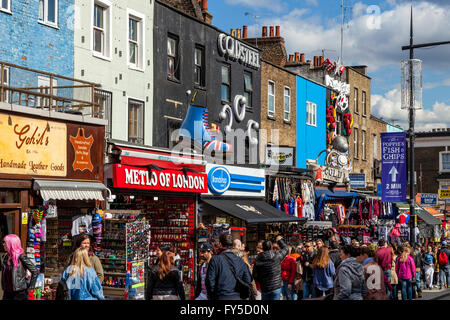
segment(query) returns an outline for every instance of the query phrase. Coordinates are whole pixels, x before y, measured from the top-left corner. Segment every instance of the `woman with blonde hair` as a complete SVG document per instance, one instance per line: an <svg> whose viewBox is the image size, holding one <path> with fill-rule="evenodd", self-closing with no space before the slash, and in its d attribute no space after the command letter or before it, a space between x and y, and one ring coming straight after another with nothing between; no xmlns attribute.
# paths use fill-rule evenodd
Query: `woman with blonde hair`
<svg viewBox="0 0 450 320"><path fill-rule="evenodd" d="M401 286L402 300L412 300L412 279L415 275L416 269L415 265L414 260L410 254L410 246L403 246L400 251L400 254L397 259L396 264L396 272Z"/></svg>
<svg viewBox="0 0 450 320"><path fill-rule="evenodd" d="M335 274L335 268L333 263L329 257L328 247L322 246L318 251L317 255L314 257L312 265L313 269L313 282L317 297L328 295L333 287L333 278Z"/></svg>
<svg viewBox="0 0 450 320"><path fill-rule="evenodd" d="M74 253L71 265L66 268L61 279L63 281L65 281L69 290L70 300L104 300L102 287L96 272L92 266L87 249L85 248L77 248Z"/></svg>

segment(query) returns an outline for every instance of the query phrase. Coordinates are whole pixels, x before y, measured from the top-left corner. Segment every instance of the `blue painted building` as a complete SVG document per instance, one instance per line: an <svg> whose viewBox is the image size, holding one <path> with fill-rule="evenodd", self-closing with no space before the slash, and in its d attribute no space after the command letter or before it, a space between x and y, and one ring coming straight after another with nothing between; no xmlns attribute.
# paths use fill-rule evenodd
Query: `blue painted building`
<svg viewBox="0 0 450 320"><path fill-rule="evenodd" d="M316 159L320 152L326 149L326 87L303 77L297 75L297 131L296 156L298 168L306 168L306 159ZM325 152L319 159L318 165L324 165L325 157Z"/></svg>
<svg viewBox="0 0 450 320"><path fill-rule="evenodd" d="M0 61L11 63L38 70L73 78L74 54L74 40L73 36L74 22L74 0L2 0L0 4ZM6 71L6 78L5 83L15 87L33 87L49 85L49 78L38 74L17 69L9 70L9 67ZM54 85L61 86L74 84L70 81L55 78ZM70 93L60 93L67 97Z"/></svg>

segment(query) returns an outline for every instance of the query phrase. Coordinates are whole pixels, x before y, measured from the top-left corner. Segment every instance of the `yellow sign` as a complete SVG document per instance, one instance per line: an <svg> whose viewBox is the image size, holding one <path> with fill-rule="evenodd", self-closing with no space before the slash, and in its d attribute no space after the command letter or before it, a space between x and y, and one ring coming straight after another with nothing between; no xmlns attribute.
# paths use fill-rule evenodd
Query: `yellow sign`
<svg viewBox="0 0 450 320"><path fill-rule="evenodd" d="M34 119L16 116L10 116L10 120L8 114L0 114L0 173L9 174L37 175L44 176L59 176L63 177L67 175L67 128L65 124L43 120Z"/></svg>
<svg viewBox="0 0 450 320"><path fill-rule="evenodd" d="M23 212L22 215L22 224L28 224L28 216L27 212Z"/></svg>
<svg viewBox="0 0 450 320"><path fill-rule="evenodd" d="M439 189L439 199L450 199L450 189Z"/></svg>

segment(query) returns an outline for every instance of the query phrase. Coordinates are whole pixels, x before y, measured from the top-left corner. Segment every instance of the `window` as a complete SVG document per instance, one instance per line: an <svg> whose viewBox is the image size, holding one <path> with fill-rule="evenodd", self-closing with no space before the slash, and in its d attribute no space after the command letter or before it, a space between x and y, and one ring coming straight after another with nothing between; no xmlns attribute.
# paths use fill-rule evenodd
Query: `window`
<svg viewBox="0 0 450 320"><path fill-rule="evenodd" d="M252 74L248 72L244 72L244 95L247 99L247 104L248 108L252 109L252 99L253 95L252 80Z"/></svg>
<svg viewBox="0 0 450 320"><path fill-rule="evenodd" d="M268 84L268 116L273 118L274 116L275 118L275 83L271 81L269 81Z"/></svg>
<svg viewBox="0 0 450 320"><path fill-rule="evenodd" d="M9 86L9 68L4 67L3 72L3 85L5 86ZM10 91L5 89L3 92L3 96L0 100L6 102L10 103Z"/></svg>
<svg viewBox="0 0 450 320"><path fill-rule="evenodd" d="M284 120L286 121L290 121L290 116L291 104L290 100L291 100L290 96L291 96L289 87L285 87L284 90Z"/></svg>
<svg viewBox="0 0 450 320"><path fill-rule="evenodd" d="M374 159L378 159L378 151L377 136L375 133L373 136L373 155Z"/></svg>
<svg viewBox="0 0 450 320"><path fill-rule="evenodd" d="M145 16L136 12L127 9L128 17L128 62L130 67L140 69L144 69L145 53L144 43L145 35Z"/></svg>
<svg viewBox="0 0 450 320"><path fill-rule="evenodd" d="M3 11L11 12L10 3L11 0L0 0L0 10Z"/></svg>
<svg viewBox="0 0 450 320"><path fill-rule="evenodd" d="M205 86L205 65L204 48L198 45L195 47L194 60L195 67L194 72L194 77L195 77L194 81L196 85L201 86Z"/></svg>
<svg viewBox="0 0 450 320"><path fill-rule="evenodd" d="M169 78L178 80L180 79L179 74L180 74L179 65L179 54L178 43L179 41L177 37L169 35L168 38L168 74Z"/></svg>
<svg viewBox="0 0 450 320"><path fill-rule="evenodd" d="M358 102L358 90L356 87L354 90L354 107L355 113L359 113Z"/></svg>
<svg viewBox="0 0 450 320"><path fill-rule="evenodd" d="M440 152L440 171L443 172L450 172L450 152Z"/></svg>
<svg viewBox="0 0 450 320"><path fill-rule="evenodd" d="M38 76L38 81L39 93L56 96L57 94L57 89L53 88L57 86L57 80L53 79L52 87L53 87L51 92L50 89L50 78L41 76ZM41 97L37 97L37 106L42 107L49 107L50 103L49 98ZM52 106L56 106L56 101L53 101L54 105Z"/></svg>
<svg viewBox="0 0 450 320"><path fill-rule="evenodd" d="M356 128L354 128L354 158L357 159L358 159L359 154L358 151L358 129Z"/></svg>
<svg viewBox="0 0 450 320"><path fill-rule="evenodd" d="M39 0L39 21L50 24L57 25L58 7L58 0ZM2 0L3 4L4 0Z"/></svg>
<svg viewBox="0 0 450 320"><path fill-rule="evenodd" d="M112 116L112 93L104 90L95 89L94 100L96 104L93 109L92 116L95 118L105 119L108 120L108 124L106 128L106 133L107 137L111 138Z"/></svg>
<svg viewBox="0 0 450 320"><path fill-rule="evenodd" d="M175 136L173 137L175 131L180 129L181 125L181 121L173 119L167 119L168 121L168 126L167 124L168 130L168 137L167 135L168 140L167 144L169 149L173 149L176 145L177 143L176 139L178 138Z"/></svg>
<svg viewBox="0 0 450 320"><path fill-rule="evenodd" d="M128 141L132 143L143 144L144 140L144 125L143 121L144 117L144 103L140 101L129 99L128 106L128 112L129 116L128 121Z"/></svg>
<svg viewBox="0 0 450 320"><path fill-rule="evenodd" d="M317 124L316 117L317 119L316 113L317 115L317 108L316 104L308 101L306 102L307 104L306 108L307 110L307 117L306 124L312 126L316 126Z"/></svg>
<svg viewBox="0 0 450 320"><path fill-rule="evenodd" d="M221 100L224 101L229 102L230 100L231 93L230 92L230 66L226 65L222 65L221 70L222 83L221 86Z"/></svg>
<svg viewBox="0 0 450 320"><path fill-rule="evenodd" d="M362 91L362 112L363 116L366 116L367 115L366 104L366 92L364 91Z"/></svg>
<svg viewBox="0 0 450 320"><path fill-rule="evenodd" d="M361 143L362 159L365 160L366 158L366 152L365 145L366 131L362 130L361 133Z"/></svg>
<svg viewBox="0 0 450 320"><path fill-rule="evenodd" d="M111 5L104 0L96 0L94 3L93 13L92 34L92 48L94 55L101 58L105 58L109 59L111 56Z"/></svg>

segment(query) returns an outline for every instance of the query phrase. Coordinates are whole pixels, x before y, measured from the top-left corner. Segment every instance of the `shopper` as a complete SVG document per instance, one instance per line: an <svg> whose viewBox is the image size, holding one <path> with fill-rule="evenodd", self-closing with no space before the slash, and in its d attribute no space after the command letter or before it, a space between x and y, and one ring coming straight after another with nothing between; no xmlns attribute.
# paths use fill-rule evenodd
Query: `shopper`
<svg viewBox="0 0 450 320"><path fill-rule="evenodd" d="M245 263L248 267L251 275L253 272L253 265L255 264L251 264L249 260L250 249L249 248L247 245L243 245L243 256L242 258ZM261 294L258 290L255 280L253 279L251 283L252 291L255 298L255 300L261 300Z"/></svg>
<svg viewBox="0 0 450 320"><path fill-rule="evenodd" d="M413 280L415 277L415 286L413 289L413 298L414 296L414 292L417 292L416 297L421 298L422 298L421 281L421 275L423 267L422 260L423 260L420 245L416 244L413 252L412 255L415 265L416 269L415 276L414 274Z"/></svg>
<svg viewBox="0 0 450 320"><path fill-rule="evenodd" d="M367 294L363 297L365 301L366 300L387 300L389 299L386 293L385 284L385 278L387 278L382 269L374 259L375 255L374 250L370 247L360 247L359 255L356 260L363 265L364 271L364 275L366 283L367 289Z"/></svg>
<svg viewBox="0 0 450 320"><path fill-rule="evenodd" d="M198 277L197 284L195 290L195 300L208 300L207 296L206 283L205 281L208 265L213 255L213 249L212 245L207 242L199 244L199 254L200 258L203 262L199 268L198 273Z"/></svg>
<svg viewBox="0 0 450 320"><path fill-rule="evenodd" d="M175 254L173 248L169 246L160 247L162 254L157 265L151 269L147 278L146 300L185 300L185 294L180 272L175 265L174 258Z"/></svg>
<svg viewBox="0 0 450 320"><path fill-rule="evenodd" d="M442 282L441 282L439 266L438 259L439 246L434 244L433 251L435 259L435 266L433 283L435 288L438 288L438 283L442 288Z"/></svg>
<svg viewBox="0 0 450 320"><path fill-rule="evenodd" d="M423 255L423 261L425 277L425 284L427 289L432 289L433 281L434 268L435 262L436 264L434 254L431 247L430 244L427 248L427 252Z"/></svg>
<svg viewBox="0 0 450 320"><path fill-rule="evenodd" d="M238 256L238 257L243 258L242 241L238 239L234 239L233 242L232 249L231 247L231 252Z"/></svg>
<svg viewBox="0 0 450 320"><path fill-rule="evenodd" d="M407 246L403 246L400 250L400 254L397 258L396 263L396 272L398 276L399 280L401 286L402 300L412 300L412 280L415 275L416 270L414 260L410 254L410 248Z"/></svg>
<svg viewBox="0 0 450 320"><path fill-rule="evenodd" d="M90 235L86 234L82 234L77 237L77 238L75 242L75 250L79 248L83 248L87 250L92 268L94 268L95 271L99 279L100 283L103 283L104 279L104 271L100 260L94 253L91 246L91 239ZM66 268L72 264L74 253L72 253L69 257L66 263Z"/></svg>
<svg viewBox="0 0 450 320"><path fill-rule="evenodd" d="M375 258L375 262L381 267L389 282L391 282L391 276L392 272L391 272L393 260L393 249L392 247L388 247L386 242L383 238L378 241L378 248L376 252ZM388 290L386 286L386 290L389 297L393 296L392 295L392 292Z"/></svg>
<svg viewBox="0 0 450 320"><path fill-rule="evenodd" d="M233 244L233 239L231 234L227 233L223 233L219 236L220 246L222 250L220 254L213 256L209 263L206 278L206 287L209 300L242 300L246 294L251 294L250 286L252 278L248 267L242 259L232 253L231 249ZM246 293L241 286L237 286L238 282L237 278L247 285L246 289ZM242 291L238 291L239 287Z"/></svg>
<svg viewBox="0 0 450 320"><path fill-rule="evenodd" d="M69 290L70 300L104 300L103 292L101 284L96 272L92 267L91 262L87 248L77 248L73 254L71 265L66 268L62 276L61 281L65 282Z"/></svg>
<svg viewBox="0 0 450 320"><path fill-rule="evenodd" d="M314 288L313 279L314 281L312 264L316 253L313 246L313 243L308 241L304 246L305 250L302 255L301 259L303 270L303 298L316 298L316 293Z"/></svg>
<svg viewBox="0 0 450 320"><path fill-rule="evenodd" d="M359 254L359 249L350 245L346 245L341 248L341 263L336 273L336 277L334 281L334 300L363 300L363 298L367 293L367 289L365 280L363 266L355 259Z"/></svg>
<svg viewBox="0 0 450 320"><path fill-rule="evenodd" d="M291 256L292 252L292 247L288 245L288 254L284 259L281 264L281 275L283 283L282 290L282 295L285 300L298 300L294 289L294 285L296 273L296 263L295 259Z"/></svg>
<svg viewBox="0 0 450 320"><path fill-rule="evenodd" d="M396 271L396 267L395 263L397 259L398 255L398 249L394 250L392 246L388 247L392 250L393 257L393 261L391 269L391 279L390 284L391 282L392 289L390 292L389 297L391 300L396 301L398 300L398 286L399 282L398 281L398 277Z"/></svg>
<svg viewBox="0 0 450 320"><path fill-rule="evenodd" d="M339 245L337 241L331 241L330 245L329 256L334 265L336 269L338 268L341 261L340 258L340 252Z"/></svg>
<svg viewBox="0 0 450 320"><path fill-rule="evenodd" d="M329 257L328 248L323 246L318 250L318 254L314 257L312 265L313 269L313 284L316 291L316 296L325 296L331 293L331 289L333 288L333 279L336 271L333 263Z"/></svg>
<svg viewBox="0 0 450 320"><path fill-rule="evenodd" d="M447 247L447 243L446 241L442 241L440 250L438 252L439 273L440 279L440 289L445 286L446 290L450 285L450 251Z"/></svg>
<svg viewBox="0 0 450 320"><path fill-rule="evenodd" d="M280 249L277 253L272 250L272 241L267 241L263 242L263 252L258 255L255 261L253 272L253 277L259 282L261 286L262 300L280 300L282 283L281 272L281 263L288 253L288 247L282 239L282 236L278 235L275 240Z"/></svg>
<svg viewBox="0 0 450 320"><path fill-rule="evenodd" d="M296 294L297 298L297 300L299 300L303 299L303 282L304 284L303 277L303 268L301 260L301 256L303 248L301 247L297 247L297 251L298 257L296 260L296 273L294 283L294 290Z"/></svg>
<svg viewBox="0 0 450 320"><path fill-rule="evenodd" d="M1 283L3 292L3 300L28 300L28 295L30 291L34 289L38 273L37 269L31 260L25 255L22 247L20 238L14 234L8 234L3 239L3 247L6 253L0 260L0 269L2 273L2 279ZM31 277L29 285L27 284L26 275L27 270L31 273Z"/></svg>
<svg viewBox="0 0 450 320"><path fill-rule="evenodd" d="M316 249L317 251L324 246L324 243L322 239L318 239L316 242Z"/></svg>

